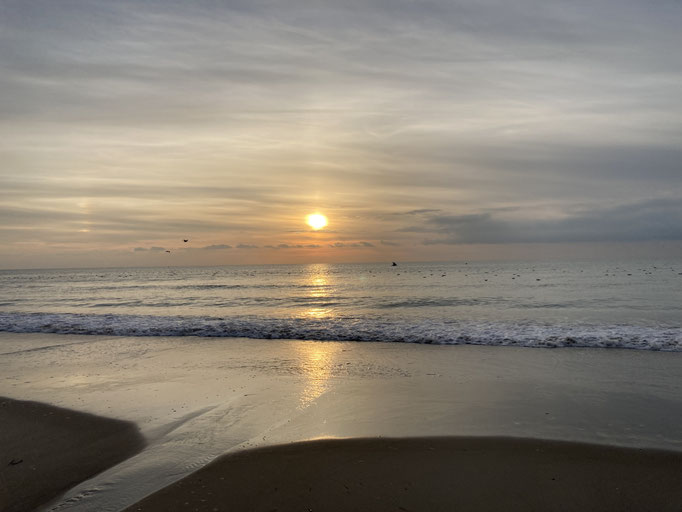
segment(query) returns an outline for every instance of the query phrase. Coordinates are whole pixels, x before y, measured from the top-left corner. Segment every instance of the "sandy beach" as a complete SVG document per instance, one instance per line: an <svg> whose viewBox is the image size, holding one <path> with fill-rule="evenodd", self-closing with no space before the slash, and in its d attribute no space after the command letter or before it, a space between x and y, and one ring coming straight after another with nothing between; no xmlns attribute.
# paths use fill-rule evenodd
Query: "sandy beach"
<svg viewBox="0 0 682 512"><path fill-rule="evenodd" d="M585 444L509 438L463 438L368 439L324 440L256 449L222 457L192 475L128 508L126 512L157 512L171 510L216 511L228 510L259 511L426 511L615 511L678 511L682 506L682 488L678 483L682 467L682 453L620 448Z"/></svg>
<svg viewBox="0 0 682 512"><path fill-rule="evenodd" d="M76 484L130 457L144 448L144 441L137 428L133 423L101 417L33 402L12 400L0 397L0 451L3 457L0 461L0 510L7 512L28 511L56 497Z"/></svg>
<svg viewBox="0 0 682 512"><path fill-rule="evenodd" d="M481 500L471 489L483 488L492 500L491 483L508 485L517 503L548 508L526 501L528 493L551 502L560 510L587 510L584 499L602 494L615 502L623 495L632 503L656 503L656 511L679 498L670 484L680 472L682 397L682 354L594 349L547 350L521 348L206 338L148 338L0 333L0 396L33 401L132 423L146 441L144 449L113 466L111 461L65 485L73 487L39 511L121 511L164 489L168 489L138 506L165 507L155 501L166 493L191 496L197 479L232 479L232 474L256 475L251 484L237 484L244 501L260 495L264 501L253 505L288 510L309 486L317 493L312 510L325 510L320 501L346 489L332 487L345 478L356 501L334 500L360 510L373 495L360 489L360 481L380 493L389 510L419 510L418 503L442 506L424 499L431 495L447 510L452 501ZM218 487L209 489L217 501L197 495L220 510L228 510L238 494ZM282 502L270 501L271 482L284 478L278 489L291 492ZM67 448L58 455L43 458L60 464L79 451L82 437L78 434L79 450ZM392 497L395 482L412 481L413 490ZM452 497L450 486L467 480L466 496ZM26 429L54 428L34 420ZM292 465L277 462L291 456L302 462ZM311 444L292 444L318 439L349 439L344 441L316 441ZM42 491L37 485L22 487L30 493ZM554 444L536 440L552 440L579 444ZM470 452L473 443L480 443L481 452ZM551 486L558 481L566 483L558 490Z"/></svg>

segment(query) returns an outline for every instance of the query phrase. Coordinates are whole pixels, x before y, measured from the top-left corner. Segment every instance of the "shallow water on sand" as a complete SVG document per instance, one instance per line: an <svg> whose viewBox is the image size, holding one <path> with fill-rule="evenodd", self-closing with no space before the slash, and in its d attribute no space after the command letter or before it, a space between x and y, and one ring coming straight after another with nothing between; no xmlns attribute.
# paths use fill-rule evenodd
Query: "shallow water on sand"
<svg viewBox="0 0 682 512"><path fill-rule="evenodd" d="M645 351L582 349L560 350L532 350L512 347L434 346L394 343L364 343L170 337L147 338L144 343L134 337L23 335L0 334L0 395L43 402L137 422L149 443L144 452L75 488L47 510L118 510L193 471L225 452L256 446L323 437L493 435L557 439L682 450L679 420L682 415L682 354Z"/></svg>

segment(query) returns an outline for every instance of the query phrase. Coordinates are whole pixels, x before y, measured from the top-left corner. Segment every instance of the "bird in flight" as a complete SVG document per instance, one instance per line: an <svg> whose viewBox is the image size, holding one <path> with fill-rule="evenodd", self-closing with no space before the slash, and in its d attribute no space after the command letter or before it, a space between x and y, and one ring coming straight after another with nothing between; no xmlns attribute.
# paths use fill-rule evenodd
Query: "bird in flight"
<svg viewBox="0 0 682 512"><path fill-rule="evenodd" d="M168 253L172 252L169 250L164 251L167 253Z"/></svg>
<svg viewBox="0 0 682 512"><path fill-rule="evenodd" d="M183 242L187 243L189 240L187 239L183 239Z"/></svg>

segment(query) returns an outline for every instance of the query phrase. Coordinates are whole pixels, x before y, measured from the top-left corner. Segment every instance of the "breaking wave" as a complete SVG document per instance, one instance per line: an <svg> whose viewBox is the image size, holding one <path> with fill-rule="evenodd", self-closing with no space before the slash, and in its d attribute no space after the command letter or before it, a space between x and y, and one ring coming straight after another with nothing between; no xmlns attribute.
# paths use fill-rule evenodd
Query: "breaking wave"
<svg viewBox="0 0 682 512"><path fill-rule="evenodd" d="M385 342L451 345L477 345L555 348L560 347L611 348L668 351L682 351L682 328L668 328L620 325L553 325L534 323L510 323L443 321L417 321L346 318L268 318L252 316L234 317L170 316L104 314L36 313L0 312L0 331L20 333L40 333L133 336L192 336L271 339L294 339L332 341Z"/></svg>

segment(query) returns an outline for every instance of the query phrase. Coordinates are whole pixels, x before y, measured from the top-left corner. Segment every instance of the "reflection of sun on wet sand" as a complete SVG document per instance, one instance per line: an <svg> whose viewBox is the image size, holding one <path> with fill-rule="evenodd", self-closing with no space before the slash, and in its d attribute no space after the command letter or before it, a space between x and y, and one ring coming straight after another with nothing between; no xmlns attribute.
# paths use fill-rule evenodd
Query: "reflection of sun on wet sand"
<svg viewBox="0 0 682 512"><path fill-rule="evenodd" d="M158 491L191 510L307 510L487 510L622 510L621 503L633 503L632 510L665 510L682 504L679 482L681 444L678 419L682 413L682 387L679 382L682 354L631 351L545 350L465 346L451 347L389 343L355 343L203 338L138 338L0 334L5 350L0 358L0 394L46 401L135 422L150 443L143 452L73 487L55 505L66 509L76 502L81 510L177 510L156 498L133 505ZM70 475L67 462L81 455L100 463L110 454L106 444L96 452L88 451L85 433L76 445L38 458ZM22 448L23 438L8 439L0 417L0 476L19 468L28 460ZM541 439L561 439L632 447L628 449L555 443ZM31 480L21 491L41 493L42 484L57 482L58 478ZM25 430L51 431L37 415ZM223 454L227 455L186 481L179 481ZM3 447L16 445L23 453L10 453ZM674 450L667 455L640 447ZM113 438L102 434L96 438L104 443Z"/></svg>
<svg viewBox="0 0 682 512"><path fill-rule="evenodd" d="M299 408L303 409L320 397L328 388L328 381L332 376L332 367L334 363L336 353L341 350L340 346L336 344L321 347L320 343L301 343L296 346L296 351L299 355L304 374L307 379L304 388L300 394L300 403Z"/></svg>
<svg viewBox="0 0 682 512"><path fill-rule="evenodd" d="M78 483L122 461L140 451L145 443L136 426L131 423L49 406L44 404L0 398L0 494L0 510L7 512L32 510Z"/></svg>

